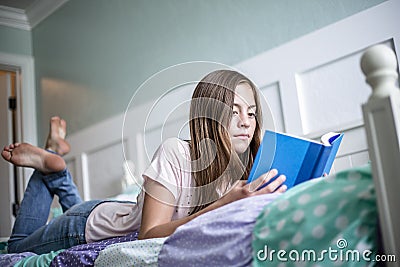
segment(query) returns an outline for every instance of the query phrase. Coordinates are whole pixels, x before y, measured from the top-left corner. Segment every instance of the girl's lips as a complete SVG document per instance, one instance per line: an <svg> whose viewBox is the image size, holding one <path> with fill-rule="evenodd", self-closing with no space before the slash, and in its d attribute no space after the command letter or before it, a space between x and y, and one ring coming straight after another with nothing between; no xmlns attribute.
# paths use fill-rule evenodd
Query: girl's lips
<svg viewBox="0 0 400 267"><path fill-rule="evenodd" d="M241 139L247 139L251 137L247 134L237 134L239 135L234 135L234 137Z"/></svg>

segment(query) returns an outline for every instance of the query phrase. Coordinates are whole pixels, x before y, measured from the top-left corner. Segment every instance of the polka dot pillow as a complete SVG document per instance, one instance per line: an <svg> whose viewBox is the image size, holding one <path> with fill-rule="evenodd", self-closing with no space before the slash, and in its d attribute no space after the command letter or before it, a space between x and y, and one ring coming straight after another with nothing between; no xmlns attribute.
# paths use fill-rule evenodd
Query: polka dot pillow
<svg viewBox="0 0 400 267"><path fill-rule="evenodd" d="M312 180L295 187L285 193L278 199L267 206L257 219L253 234L252 246L253 250L253 266L366 266L368 261L373 258L376 252L376 244L377 214L375 193L369 164L364 167L350 170L326 177Z"/></svg>

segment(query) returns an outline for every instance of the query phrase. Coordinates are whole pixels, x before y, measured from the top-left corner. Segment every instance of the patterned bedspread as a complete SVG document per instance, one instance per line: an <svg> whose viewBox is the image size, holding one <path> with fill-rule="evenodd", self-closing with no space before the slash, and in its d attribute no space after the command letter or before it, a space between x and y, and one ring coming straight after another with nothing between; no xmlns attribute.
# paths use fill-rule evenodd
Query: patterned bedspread
<svg viewBox="0 0 400 267"><path fill-rule="evenodd" d="M271 194L243 199L207 213L178 228L170 237L144 240L137 240L137 233L89 244L76 246L69 249L57 251L42 255L36 255L32 253L8 254L0 255L0 266L59 266L251 266L281 266L281 261L268 257L267 249L302 252L301 251L313 249L318 256L322 250L331 248L344 253L350 250L372 250L372 257L377 252L377 213L375 199L375 192L369 166L353 169L324 178L315 179L300 185L283 194ZM324 257L321 262L316 262L319 258L302 261L300 266L335 266L342 264L346 266L366 266L367 262L340 262ZM297 266L300 261L286 258L285 266ZM346 246L340 247L338 241L345 242Z"/></svg>

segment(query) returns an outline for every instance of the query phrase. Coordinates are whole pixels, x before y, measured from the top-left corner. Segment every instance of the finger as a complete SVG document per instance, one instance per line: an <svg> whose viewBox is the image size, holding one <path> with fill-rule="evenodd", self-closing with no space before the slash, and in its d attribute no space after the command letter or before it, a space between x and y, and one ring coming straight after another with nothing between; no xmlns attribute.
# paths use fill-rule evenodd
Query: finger
<svg viewBox="0 0 400 267"><path fill-rule="evenodd" d="M226 194L233 190L235 188L245 188L247 183L247 181L245 180L236 180L238 181L234 181L232 185L225 193Z"/></svg>
<svg viewBox="0 0 400 267"><path fill-rule="evenodd" d="M268 185L265 187L259 190L259 191L261 194L270 193L274 192L277 188L281 186L286 180L286 176L284 175L280 175L280 176Z"/></svg>
<svg viewBox="0 0 400 267"><path fill-rule="evenodd" d="M283 193L286 192L287 188L288 187L284 184L278 188L275 192L279 193Z"/></svg>
<svg viewBox="0 0 400 267"><path fill-rule="evenodd" d="M234 182L231 188L235 187L236 186L242 187L246 185L247 181L245 180L238 180Z"/></svg>
<svg viewBox="0 0 400 267"><path fill-rule="evenodd" d="M278 171L275 169L273 169L262 175L255 180L248 184L249 190L249 192L253 192L259 189L259 188L270 180L278 174Z"/></svg>

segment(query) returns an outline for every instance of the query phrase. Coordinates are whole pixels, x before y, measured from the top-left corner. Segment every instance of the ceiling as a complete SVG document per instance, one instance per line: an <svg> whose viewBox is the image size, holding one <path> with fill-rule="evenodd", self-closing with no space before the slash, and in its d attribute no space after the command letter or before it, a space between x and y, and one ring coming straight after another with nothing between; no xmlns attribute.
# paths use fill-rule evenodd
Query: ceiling
<svg viewBox="0 0 400 267"><path fill-rule="evenodd" d="M26 10L35 2L39 1L41 0L0 0L0 5L5 6L12 7L10 8L15 8L19 9Z"/></svg>
<svg viewBox="0 0 400 267"><path fill-rule="evenodd" d="M18 28L26 30L30 30L51 14L66 2L69 0L0 0L0 24L5 26Z"/></svg>

